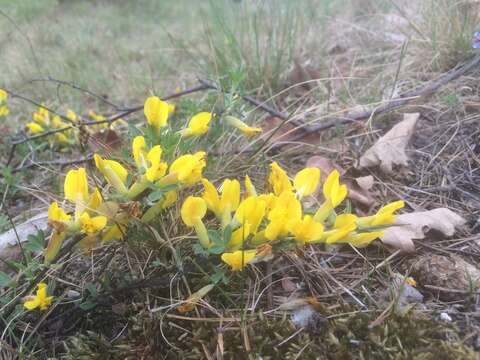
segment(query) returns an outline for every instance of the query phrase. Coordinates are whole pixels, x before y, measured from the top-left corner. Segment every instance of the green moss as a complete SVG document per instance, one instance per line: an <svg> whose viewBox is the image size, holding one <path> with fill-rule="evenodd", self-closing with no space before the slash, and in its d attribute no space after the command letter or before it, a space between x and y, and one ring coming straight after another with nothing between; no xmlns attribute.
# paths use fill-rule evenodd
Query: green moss
<svg viewBox="0 0 480 360"><path fill-rule="evenodd" d="M268 317L260 314L248 320L244 324L223 322L188 321L162 317L143 312L130 317L126 335L108 346L104 336L91 332L68 339L66 359L107 358L100 355L106 354L112 359L127 359L141 356L145 358L190 359L204 358L206 351L214 357L219 345L223 350L223 359L393 359L476 359L475 351L461 343L458 332L453 328L413 313L403 317L392 316L370 330L369 325L379 314L365 313L357 313L345 318L325 323L324 328L314 334L304 330L298 333L286 315L274 317Z"/></svg>

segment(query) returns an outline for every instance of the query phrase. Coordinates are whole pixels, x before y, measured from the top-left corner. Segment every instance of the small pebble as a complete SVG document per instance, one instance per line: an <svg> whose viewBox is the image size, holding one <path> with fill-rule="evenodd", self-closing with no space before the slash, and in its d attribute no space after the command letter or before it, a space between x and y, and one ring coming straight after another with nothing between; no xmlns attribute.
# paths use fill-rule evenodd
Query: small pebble
<svg viewBox="0 0 480 360"><path fill-rule="evenodd" d="M448 322L452 322L452 318L447 313L443 312L440 315L440 320L443 321Z"/></svg>

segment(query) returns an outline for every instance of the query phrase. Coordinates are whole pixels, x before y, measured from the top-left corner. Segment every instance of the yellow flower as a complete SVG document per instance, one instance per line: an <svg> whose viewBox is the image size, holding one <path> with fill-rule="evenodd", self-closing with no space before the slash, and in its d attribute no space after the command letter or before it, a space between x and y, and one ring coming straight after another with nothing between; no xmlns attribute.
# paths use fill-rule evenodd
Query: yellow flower
<svg viewBox="0 0 480 360"><path fill-rule="evenodd" d="M250 234L251 234L251 227L249 223L244 223L244 224L231 233L232 234L227 246L230 250L235 250L242 247L242 245Z"/></svg>
<svg viewBox="0 0 480 360"><path fill-rule="evenodd" d="M87 179L86 173L84 168L79 168L76 170L70 170L67 174L64 181L64 190L65 198L71 202L75 204L82 202L86 204L89 198L88 184Z"/></svg>
<svg viewBox="0 0 480 360"><path fill-rule="evenodd" d="M238 129L245 135L248 137L252 137L257 135L261 133L263 129L256 127L251 127L239 119L235 117L231 116L225 116L225 121L230 125Z"/></svg>
<svg viewBox="0 0 480 360"><path fill-rule="evenodd" d="M350 234L341 241L342 242L349 243L354 246L357 247L364 247L370 244L371 242L380 237L383 236L384 232L382 231L377 231L373 232L357 233L354 232Z"/></svg>
<svg viewBox="0 0 480 360"><path fill-rule="evenodd" d="M243 224L250 224L250 233L256 233L266 213L266 202L260 198L255 196L250 197L241 202L238 207L235 214L235 219L238 223Z"/></svg>
<svg viewBox="0 0 480 360"><path fill-rule="evenodd" d="M257 193L255 188L248 175L247 176L246 174L244 184L245 182L246 197L255 196L257 196Z"/></svg>
<svg viewBox="0 0 480 360"><path fill-rule="evenodd" d="M274 240L280 237L286 236L288 234L288 230L292 223L294 223L300 219L302 215L302 208L300 203L293 193L285 191L277 200L274 206L267 216L270 222L265 229L265 237L270 240Z"/></svg>
<svg viewBox="0 0 480 360"><path fill-rule="evenodd" d="M239 204L240 200L240 183L236 180L225 179L223 183L221 188L220 207L220 211L222 215L222 224L225 226L230 222L231 218L231 212L236 210Z"/></svg>
<svg viewBox="0 0 480 360"><path fill-rule="evenodd" d="M64 133L56 133L54 134L56 141L57 141L61 143L68 143L69 141L67 137Z"/></svg>
<svg viewBox="0 0 480 360"><path fill-rule="evenodd" d="M271 165L271 171L268 180L269 184L273 191L276 196L280 196L283 192L288 191L292 191L292 186L287 174L275 161Z"/></svg>
<svg viewBox="0 0 480 360"><path fill-rule="evenodd" d="M202 179L202 171L206 164L205 159L206 153L202 151L192 154L187 154L180 157L175 160L170 166L168 179L165 179L165 181L160 181L161 184L165 184L179 182L186 185L192 185L198 182Z"/></svg>
<svg viewBox="0 0 480 360"><path fill-rule="evenodd" d="M94 154L94 158L96 166L99 170L104 176L109 184L113 186L118 192L124 195L128 194L128 190L126 187L126 181L128 174L127 170L119 163L113 160L106 160L101 158L98 154Z"/></svg>
<svg viewBox="0 0 480 360"><path fill-rule="evenodd" d="M101 239L102 242L106 242L109 241L123 238L123 236L126 227L123 225L115 224L108 227L105 232Z"/></svg>
<svg viewBox="0 0 480 360"><path fill-rule="evenodd" d="M147 119L148 123L156 129L157 133L159 132L161 128L167 125L167 121L169 114L169 105L156 96L152 96L147 98L144 104L144 114Z"/></svg>
<svg viewBox="0 0 480 360"><path fill-rule="evenodd" d="M200 136L208 132L210 122L212 117L212 113L208 112L200 112L192 117L189 123L187 128L179 131L182 137Z"/></svg>
<svg viewBox="0 0 480 360"><path fill-rule="evenodd" d="M341 242L351 234L351 232L355 230L357 226L356 224L357 218L354 214L342 214L337 216L335 221L334 228L331 230L324 232L324 236L326 243L330 244L332 243Z"/></svg>
<svg viewBox="0 0 480 360"><path fill-rule="evenodd" d="M223 253L221 256L222 261L229 265L232 271L240 271L249 263L255 258L256 254L256 250L249 250L241 251L243 250L238 250L233 252L227 253Z"/></svg>
<svg viewBox="0 0 480 360"><path fill-rule="evenodd" d="M33 113L33 120L43 126L48 126L50 121L49 120L49 111L45 108L43 106L39 106L36 112Z"/></svg>
<svg viewBox="0 0 480 360"><path fill-rule="evenodd" d="M107 119L102 115L96 113L92 110L89 110L88 115L91 118L96 121L103 121Z"/></svg>
<svg viewBox="0 0 480 360"><path fill-rule="evenodd" d="M104 216L100 216L90 217L90 215L86 212L84 212L80 217L80 224L83 232L87 234L92 234L96 233L100 231L105 227L107 222L107 218Z"/></svg>
<svg viewBox="0 0 480 360"><path fill-rule="evenodd" d="M48 210L48 221L51 222L55 221L56 222L66 222L70 221L71 217L70 215L69 215L62 209L58 206L57 202L52 202Z"/></svg>
<svg viewBox="0 0 480 360"><path fill-rule="evenodd" d="M66 113L66 117L72 121L75 122L78 120L78 116L77 115L73 110L69 109L68 109Z"/></svg>
<svg viewBox="0 0 480 360"><path fill-rule="evenodd" d="M43 127L40 125L34 122L30 122L26 124L26 127L34 134L41 133L45 131Z"/></svg>
<svg viewBox="0 0 480 360"><path fill-rule="evenodd" d="M404 201L398 200L399 201L392 202L380 208L375 215L366 217L358 218L358 225L364 227L374 226L389 225L393 224L395 221L395 211L396 211L404 207Z"/></svg>
<svg viewBox="0 0 480 360"><path fill-rule="evenodd" d="M323 187L323 191L325 199L330 203L333 208L337 207L347 196L347 189L346 185L340 185L339 180L340 175L337 170L333 170L329 175L326 180Z"/></svg>
<svg viewBox="0 0 480 360"><path fill-rule="evenodd" d="M219 194L218 193L214 185L208 180L204 178L204 179L201 180L204 187L204 193L202 194L202 198L203 198L206 204L208 209L214 213L217 217L217 218L221 219L220 200Z"/></svg>
<svg viewBox="0 0 480 360"><path fill-rule="evenodd" d="M296 221L290 225L290 231L294 237L296 241L302 244L309 242L314 242L320 240L322 237L324 228L322 224L317 222L309 215L305 215L303 219Z"/></svg>
<svg viewBox="0 0 480 360"><path fill-rule="evenodd" d="M198 197L189 196L184 202L181 209L181 217L184 223L189 227L194 227L195 230L200 243L204 248L208 248L210 245L210 240L209 240L207 231L201 219L205 216L207 208L205 201L202 198Z"/></svg>
<svg viewBox="0 0 480 360"><path fill-rule="evenodd" d="M0 102L5 101L7 99L8 95L8 94L5 90L0 88Z"/></svg>
<svg viewBox="0 0 480 360"><path fill-rule="evenodd" d="M4 105L0 106L0 117L9 115L10 111L8 107L6 106L8 105Z"/></svg>
<svg viewBox="0 0 480 360"><path fill-rule="evenodd" d="M346 185L340 185L339 179L340 175L337 170L333 170L329 175L326 180L323 186L323 192L325 200L321 207L317 211L314 218L317 222L322 222L326 220L330 215L335 208L346 198L347 194L347 189Z"/></svg>
<svg viewBox="0 0 480 360"><path fill-rule="evenodd" d="M156 145L147 152L147 149L144 137L142 136L138 136L133 139L132 145L132 151L134 158L134 160L139 170L145 170L145 176L148 181L153 182L158 180L165 175L168 166L165 162L161 162L162 149L161 149L160 145Z"/></svg>
<svg viewBox="0 0 480 360"><path fill-rule="evenodd" d="M47 307L51 305L53 298L53 296L47 296L47 285L44 283L39 283L37 286L37 291L35 296L28 297L30 298L30 299L24 302L24 307L28 310L32 310L38 307L40 310L44 310L48 308Z"/></svg>
<svg viewBox="0 0 480 360"><path fill-rule="evenodd" d="M167 103L168 105L168 110L169 114L171 114L175 112L176 108L175 104L171 103Z"/></svg>
<svg viewBox="0 0 480 360"><path fill-rule="evenodd" d="M318 185L320 178L320 169L313 167L309 167L311 168L306 168L302 170L297 173L294 179L294 187L300 199L304 196L311 195L316 189Z"/></svg>

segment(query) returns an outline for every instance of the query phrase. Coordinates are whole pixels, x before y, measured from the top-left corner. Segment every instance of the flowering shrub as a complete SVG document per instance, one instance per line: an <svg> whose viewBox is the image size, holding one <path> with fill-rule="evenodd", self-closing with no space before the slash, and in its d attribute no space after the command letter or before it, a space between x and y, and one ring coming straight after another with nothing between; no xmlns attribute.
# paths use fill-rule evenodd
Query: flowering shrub
<svg viewBox="0 0 480 360"><path fill-rule="evenodd" d="M316 168L304 168L291 179L276 162L271 163L265 192L258 191L249 177L245 176L243 189L238 179L225 179L218 189L203 173L208 161L205 151L181 154L169 161L165 157L161 143L164 136L170 133L168 120L175 107L152 95L144 102L144 112L149 128L144 135L137 135L131 140L130 161L120 161L102 157L99 153L93 156L96 169L105 181L105 187L90 186L87 171L83 168L68 170L64 180L64 205L52 201L48 211L48 223L53 230L44 253L44 264L54 263L66 238L75 238L82 250L87 251L100 243L123 238L131 226L140 223L155 225L163 211L175 204L179 198L184 198L179 215L186 228L194 229L198 242L194 246L195 253L210 256L217 256L234 271L242 270L246 265L271 259L276 249L290 249L316 243L330 244L347 243L357 247L366 246L381 235L384 229L395 221L395 211L405 206L402 201L390 203L371 216L358 217L348 211L338 211L349 191L340 181L340 174L335 170L327 176L322 186L324 202L314 208L307 207L304 200L316 192L320 182L320 170ZM186 127L177 132L177 139L203 136L208 132L212 122L218 121L212 113L203 111L192 116ZM40 133L47 130L70 126L41 106L33 115L33 121L26 125L32 133ZM44 309L50 305L53 297L47 297L45 284L38 284L37 295L23 303L28 310L36 308ZM251 127L239 119L229 115L222 117L226 124L235 128L248 138L261 132L260 128ZM72 129L58 134L57 141L69 143ZM96 122L106 119L90 110L89 117ZM72 110L65 115L73 124L79 120ZM199 186L204 189L200 196L194 196Z"/></svg>
<svg viewBox="0 0 480 360"><path fill-rule="evenodd" d="M340 184L338 170L330 173L323 185L324 202L317 209L306 209L301 200L314 193L320 182L320 170L316 168L306 168L297 173L292 182L286 173L277 163L273 161L268 179L268 193L258 194L249 177L245 177L245 190L242 197L238 180L224 179L220 192L206 179L202 179L204 191L201 197L189 196L182 205L181 216L186 226L195 228L200 245L208 252L221 255L221 259L230 266L232 270L241 270L246 264L264 259L270 252L271 246L303 246L307 244L322 243L328 244L347 243L357 247L364 247L383 234L382 228L395 222L394 212L404 206L403 201L393 202L383 207L374 215L366 217L359 217L347 212L339 214L335 211L346 197L348 191L346 185ZM207 229L203 222L208 210L214 215L216 224Z"/></svg>

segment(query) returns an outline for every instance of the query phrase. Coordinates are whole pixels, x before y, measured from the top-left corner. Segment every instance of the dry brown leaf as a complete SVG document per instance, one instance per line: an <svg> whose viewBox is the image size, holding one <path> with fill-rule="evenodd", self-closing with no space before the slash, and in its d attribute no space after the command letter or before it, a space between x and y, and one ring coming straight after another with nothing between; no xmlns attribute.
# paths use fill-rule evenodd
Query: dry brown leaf
<svg viewBox="0 0 480 360"><path fill-rule="evenodd" d="M115 152L120 150L124 144L123 140L119 134L115 131L111 129L106 129L99 132L92 134L88 139L88 146L92 152L101 154L102 155L110 155Z"/></svg>
<svg viewBox="0 0 480 360"><path fill-rule="evenodd" d="M416 212L398 215L395 225L385 230L384 235L380 238L383 243L394 248L407 252L413 252L416 250L412 239L421 239L425 238L426 234L429 230L436 230L447 236L452 236L457 228L465 224L466 220L450 210L446 208L440 208L422 212Z"/></svg>
<svg viewBox="0 0 480 360"><path fill-rule="evenodd" d="M369 149L360 157L359 168L365 168L379 165L381 170L387 173L391 173L393 165L408 166L408 157L405 150L409 142L420 114L418 113L409 113L404 115L403 121L396 125L382 137Z"/></svg>
<svg viewBox="0 0 480 360"><path fill-rule="evenodd" d="M471 292L472 287L480 287L480 270L476 267L467 262L460 257L455 255L446 256L433 254L429 254L421 257L413 264L412 272L420 285L436 292L440 299L447 301L461 300L465 298L465 293Z"/></svg>
<svg viewBox="0 0 480 360"><path fill-rule="evenodd" d="M351 200L367 207L372 207L376 202L373 196L370 191L373 186L374 180L373 176L369 175L370 176L366 176L353 179L353 181L346 181L348 189L348 196Z"/></svg>

